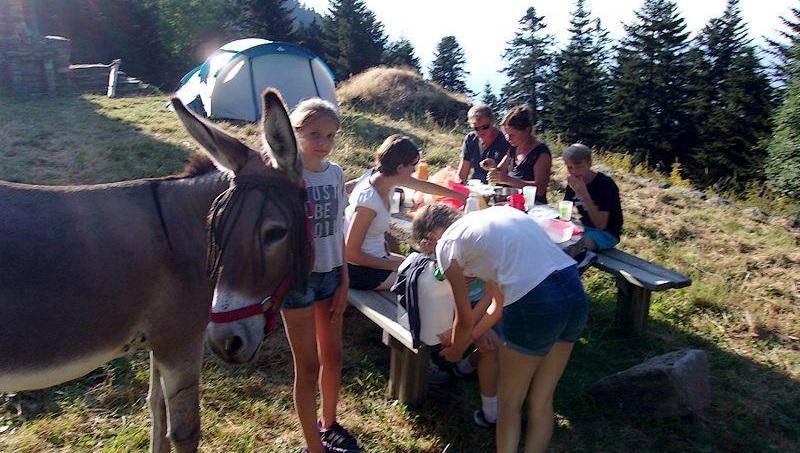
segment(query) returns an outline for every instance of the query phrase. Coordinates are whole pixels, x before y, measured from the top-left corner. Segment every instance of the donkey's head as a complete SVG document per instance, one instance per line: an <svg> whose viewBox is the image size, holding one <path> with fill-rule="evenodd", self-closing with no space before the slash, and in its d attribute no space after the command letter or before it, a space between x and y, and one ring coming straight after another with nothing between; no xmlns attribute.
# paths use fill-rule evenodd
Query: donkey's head
<svg viewBox="0 0 800 453"><path fill-rule="evenodd" d="M202 146L218 168L230 176L230 187L213 202L208 221L209 235L208 268L215 285L207 337L211 349L224 360L237 363L247 362L254 357L267 331L273 328L283 294L291 288L304 288L308 277L310 244L307 234L305 203L305 190L302 186L302 168L293 131L285 107L277 91L270 89L264 92L262 123L264 151L255 151L210 123L195 116L178 101L173 99L174 107L185 128Z"/></svg>

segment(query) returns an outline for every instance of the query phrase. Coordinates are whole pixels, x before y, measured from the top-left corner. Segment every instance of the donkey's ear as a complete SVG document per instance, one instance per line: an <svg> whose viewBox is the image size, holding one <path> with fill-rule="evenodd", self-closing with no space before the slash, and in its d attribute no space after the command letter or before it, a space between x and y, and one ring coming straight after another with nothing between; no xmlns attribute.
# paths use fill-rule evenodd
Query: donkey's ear
<svg viewBox="0 0 800 453"><path fill-rule="evenodd" d="M172 97L171 102L178 116L187 132L201 145L217 167L224 172L236 173L245 165L248 159L248 154L253 151L237 139L223 131L214 125L200 118L188 110L177 97Z"/></svg>
<svg viewBox="0 0 800 453"><path fill-rule="evenodd" d="M285 173L292 181L299 182L302 176L302 162L298 152L295 136L283 101L278 91L273 88L267 88L263 94L262 128L264 141L274 167Z"/></svg>

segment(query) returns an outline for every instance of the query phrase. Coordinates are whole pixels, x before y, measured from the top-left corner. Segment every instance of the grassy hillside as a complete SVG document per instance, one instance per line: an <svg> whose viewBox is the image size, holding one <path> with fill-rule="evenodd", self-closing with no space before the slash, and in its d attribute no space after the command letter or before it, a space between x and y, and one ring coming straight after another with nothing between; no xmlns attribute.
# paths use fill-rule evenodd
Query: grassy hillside
<svg viewBox="0 0 800 453"><path fill-rule="evenodd" d="M602 163L611 167L623 195L625 226L621 248L692 276L693 286L654 295L649 332L644 338L623 341L612 333L615 288L609 276L590 269L585 279L592 302L589 329L579 343L557 394L558 427L552 445L555 451L796 451L800 434L800 231L743 214L743 206L716 207L675 190L664 190L620 172L628 165L616 155L607 155ZM93 183L172 173L179 169L195 145L182 130L174 114L162 110L165 97L113 99L88 97L0 104L0 179L43 184ZM147 449L149 428L145 398L148 379L147 361L141 355L117 360L78 381L45 390L0 397L0 451L126 451ZM341 420L373 451L430 452L476 452L493 450L492 434L473 425L470 413L480 403L474 377L431 393L428 405L416 412L385 399L389 352L380 344L380 332L355 311L346 313L344 388ZM283 332L275 332L254 364L243 367L224 366L210 356L204 365L202 391L203 451L295 451L302 443L291 402L291 356ZM582 398L583 391L597 379L640 362L656 354L688 346L706 349L711 359L713 403L709 413L687 420L652 421L628 418L610 408L594 406ZM421 144L434 167L456 161L462 131L347 109L340 140L333 157L353 177L370 163L374 148L390 133L404 132ZM259 142L255 126L222 123L224 127L254 145ZM556 158L553 189L557 191L566 171ZM551 141L557 153L562 145Z"/></svg>

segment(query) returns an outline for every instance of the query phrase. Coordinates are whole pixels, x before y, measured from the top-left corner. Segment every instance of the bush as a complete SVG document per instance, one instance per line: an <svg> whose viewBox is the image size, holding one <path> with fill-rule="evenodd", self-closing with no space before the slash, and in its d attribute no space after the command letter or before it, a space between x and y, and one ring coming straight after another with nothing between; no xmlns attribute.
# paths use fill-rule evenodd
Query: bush
<svg viewBox="0 0 800 453"><path fill-rule="evenodd" d="M449 92L434 83L424 80L421 75L412 69L380 66L369 69L342 82L337 90L338 102L343 106L348 106L376 113L383 113L395 118L411 118L419 119L429 117L439 124L447 126L465 120L470 103L466 96Z"/></svg>

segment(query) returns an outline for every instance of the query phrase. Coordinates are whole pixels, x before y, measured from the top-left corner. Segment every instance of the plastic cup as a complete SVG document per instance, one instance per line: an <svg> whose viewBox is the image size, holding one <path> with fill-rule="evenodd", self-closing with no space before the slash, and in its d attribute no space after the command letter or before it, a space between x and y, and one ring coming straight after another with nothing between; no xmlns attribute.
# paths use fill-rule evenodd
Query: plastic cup
<svg viewBox="0 0 800 453"><path fill-rule="evenodd" d="M559 203L559 216L560 220L567 221L571 220L572 211L573 207L573 202L565 200Z"/></svg>
<svg viewBox="0 0 800 453"><path fill-rule="evenodd" d="M536 186L524 186L522 189L522 193L524 197L525 201L525 210L528 211L532 209L535 204L536 192L537 189Z"/></svg>
<svg viewBox="0 0 800 453"><path fill-rule="evenodd" d="M524 211L525 203L525 199L523 195L519 194L513 194L508 197L508 202L510 206L519 210Z"/></svg>
<svg viewBox="0 0 800 453"><path fill-rule="evenodd" d="M399 192L393 192L392 195L390 209L390 213L394 214L395 213L400 213L401 195Z"/></svg>

